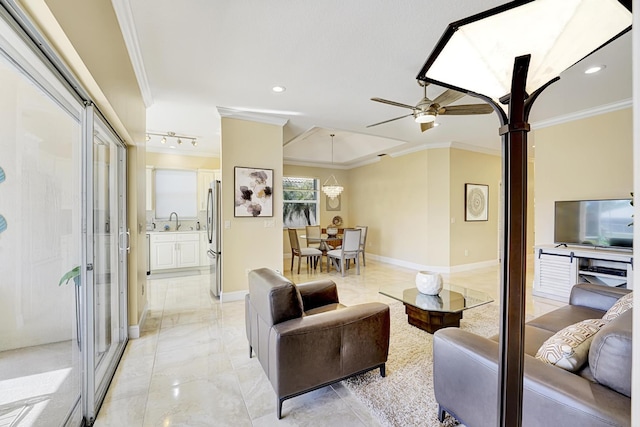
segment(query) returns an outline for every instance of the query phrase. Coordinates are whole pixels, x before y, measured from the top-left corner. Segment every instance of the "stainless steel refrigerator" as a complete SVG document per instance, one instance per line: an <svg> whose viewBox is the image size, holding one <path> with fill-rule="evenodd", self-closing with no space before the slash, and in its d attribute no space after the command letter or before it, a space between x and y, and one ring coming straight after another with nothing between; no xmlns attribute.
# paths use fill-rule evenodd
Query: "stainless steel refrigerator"
<svg viewBox="0 0 640 427"><path fill-rule="evenodd" d="M222 290L221 269L221 238L222 230L221 223L222 219L221 214L221 181L215 180L210 183L210 187L208 191L207 204L207 234L209 245L207 252L210 264L210 287L211 293L215 296L220 296Z"/></svg>

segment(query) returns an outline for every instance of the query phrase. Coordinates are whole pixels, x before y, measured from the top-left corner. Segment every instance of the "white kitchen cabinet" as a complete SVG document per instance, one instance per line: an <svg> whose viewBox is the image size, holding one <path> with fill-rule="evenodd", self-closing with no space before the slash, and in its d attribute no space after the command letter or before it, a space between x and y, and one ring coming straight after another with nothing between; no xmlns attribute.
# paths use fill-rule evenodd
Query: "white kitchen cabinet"
<svg viewBox="0 0 640 427"><path fill-rule="evenodd" d="M145 206L147 211L154 209L153 204L153 193L154 195L153 186L153 170L154 170L153 166L146 166L146 202Z"/></svg>
<svg viewBox="0 0 640 427"><path fill-rule="evenodd" d="M165 270L169 269L199 267L200 263L200 233L195 232L191 233L162 232L158 233L152 233L150 237L151 267L151 271Z"/></svg>
<svg viewBox="0 0 640 427"><path fill-rule="evenodd" d="M198 267L200 263L200 250L199 233L185 233L176 235L177 268Z"/></svg>
<svg viewBox="0 0 640 427"><path fill-rule="evenodd" d="M198 206L199 210L203 211L207 209L206 202L207 204L207 196L210 183L216 179L216 172L219 176L219 171L215 170L203 169L198 169L197 173L198 175Z"/></svg>

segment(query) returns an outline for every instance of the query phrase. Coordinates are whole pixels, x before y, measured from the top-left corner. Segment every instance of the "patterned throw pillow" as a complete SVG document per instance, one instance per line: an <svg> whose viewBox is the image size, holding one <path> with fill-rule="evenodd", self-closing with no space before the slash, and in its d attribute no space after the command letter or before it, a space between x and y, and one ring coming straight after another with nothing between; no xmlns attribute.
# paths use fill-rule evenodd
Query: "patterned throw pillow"
<svg viewBox="0 0 640 427"><path fill-rule="evenodd" d="M536 358L546 363L559 367L568 371L574 372L581 368L588 361L589 348L594 335L608 322L601 319L588 319L566 327L545 341L536 354Z"/></svg>
<svg viewBox="0 0 640 427"><path fill-rule="evenodd" d="M630 292L618 300L605 314L602 319L607 322L614 319L629 309L633 308L633 292Z"/></svg>

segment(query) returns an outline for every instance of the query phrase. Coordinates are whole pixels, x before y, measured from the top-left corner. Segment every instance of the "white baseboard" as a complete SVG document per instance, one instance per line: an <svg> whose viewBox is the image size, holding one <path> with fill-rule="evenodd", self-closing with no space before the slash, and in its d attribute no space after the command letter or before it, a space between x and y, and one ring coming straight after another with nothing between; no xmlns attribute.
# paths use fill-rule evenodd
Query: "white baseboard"
<svg viewBox="0 0 640 427"><path fill-rule="evenodd" d="M146 302L144 308L138 324L134 325L129 325L128 328L128 338L131 339L136 339L140 337L140 332L145 322L148 311L147 309L148 305Z"/></svg>
<svg viewBox="0 0 640 427"><path fill-rule="evenodd" d="M220 299L221 303L224 302L228 302L244 300L246 294L250 293L249 292L248 290L241 290L243 291L229 292L222 292L220 296Z"/></svg>
<svg viewBox="0 0 640 427"><path fill-rule="evenodd" d="M373 254L366 254L366 258L389 264L420 271L435 271L435 272L448 274L490 267L498 265L498 260L491 260L474 263L451 266L430 266L411 262Z"/></svg>
<svg viewBox="0 0 640 427"><path fill-rule="evenodd" d="M366 253L366 258L381 262L414 270L421 271L432 271L446 274L467 271L495 266L499 264L499 260L496 259L474 263L457 265L455 266L430 266L393 258L382 256L376 254ZM291 253L283 254L284 259L291 259Z"/></svg>

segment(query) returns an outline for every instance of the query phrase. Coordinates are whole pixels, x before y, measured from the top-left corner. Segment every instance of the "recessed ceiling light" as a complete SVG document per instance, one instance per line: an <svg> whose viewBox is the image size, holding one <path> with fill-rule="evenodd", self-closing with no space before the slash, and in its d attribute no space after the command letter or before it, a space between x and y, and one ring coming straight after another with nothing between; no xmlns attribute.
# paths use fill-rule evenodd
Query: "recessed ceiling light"
<svg viewBox="0 0 640 427"><path fill-rule="evenodd" d="M436 123L438 122L434 123L434 127L440 126L440 123Z"/></svg>
<svg viewBox="0 0 640 427"><path fill-rule="evenodd" d="M170 147L171 149L175 149L176 147L172 145Z"/></svg>
<svg viewBox="0 0 640 427"><path fill-rule="evenodd" d="M283 86L277 85L272 87L272 91L276 93L281 93L285 91L287 89Z"/></svg>
<svg viewBox="0 0 640 427"><path fill-rule="evenodd" d="M606 66L604 65L595 65L597 66L592 66L588 68L583 72L586 74L593 74L598 72L606 68Z"/></svg>

